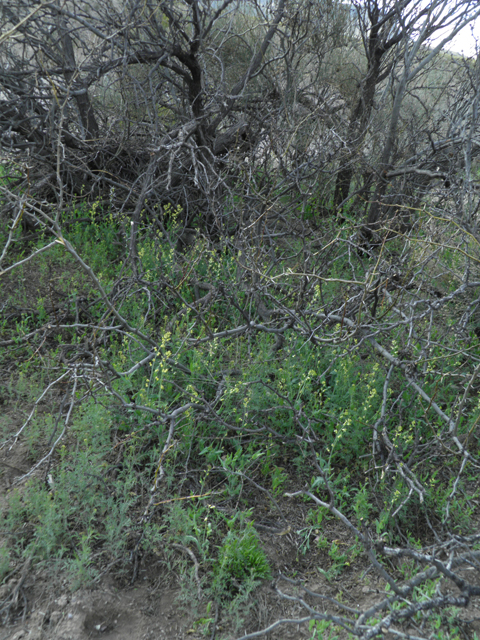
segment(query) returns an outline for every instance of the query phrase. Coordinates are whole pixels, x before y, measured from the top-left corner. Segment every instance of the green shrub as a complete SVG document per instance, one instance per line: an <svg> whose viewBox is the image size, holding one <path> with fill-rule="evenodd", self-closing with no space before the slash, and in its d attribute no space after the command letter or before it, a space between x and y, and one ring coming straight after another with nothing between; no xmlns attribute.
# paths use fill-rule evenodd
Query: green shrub
<svg viewBox="0 0 480 640"><path fill-rule="evenodd" d="M271 574L267 558L259 543L258 537L252 524L248 524L243 532L229 531L218 551L218 557L213 567L213 573L212 592L221 599L231 599L240 592L252 589L258 581L269 578Z"/></svg>

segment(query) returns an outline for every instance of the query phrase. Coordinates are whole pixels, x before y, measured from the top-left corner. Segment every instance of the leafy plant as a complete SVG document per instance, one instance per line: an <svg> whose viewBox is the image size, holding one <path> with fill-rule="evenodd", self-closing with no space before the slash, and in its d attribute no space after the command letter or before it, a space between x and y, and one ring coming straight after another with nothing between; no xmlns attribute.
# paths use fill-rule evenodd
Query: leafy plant
<svg viewBox="0 0 480 640"><path fill-rule="evenodd" d="M229 531L218 549L217 559L213 566L212 592L220 599L231 599L240 592L248 592L261 580L268 579L271 574L267 558L259 543L258 537L252 524L248 524L242 532Z"/></svg>

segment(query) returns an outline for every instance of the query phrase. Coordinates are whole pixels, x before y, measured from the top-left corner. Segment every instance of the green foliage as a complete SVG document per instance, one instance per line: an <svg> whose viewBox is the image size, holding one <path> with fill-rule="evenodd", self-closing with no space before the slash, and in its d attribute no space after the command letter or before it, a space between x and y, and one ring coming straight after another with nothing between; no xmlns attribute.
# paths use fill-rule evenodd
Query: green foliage
<svg viewBox="0 0 480 640"><path fill-rule="evenodd" d="M8 542L0 548L0 575L7 576L14 564L28 557L37 563L55 562L68 571L73 589L97 581L104 566L114 565L117 572L131 571L130 559L137 554L161 556L169 565L180 565L184 598L198 598L199 589L213 602L222 602L232 616L251 605L254 586L272 574L252 521L258 516L255 500L259 486L268 509L287 491L306 486L328 505L333 493L335 506L360 528L368 525L382 540L398 542L398 532L413 544L425 537L429 521L462 534L469 531L476 506L467 479L457 479L458 464L446 461L436 443L446 429L397 367L391 375L387 395L388 412L380 419L389 364L342 321L321 325L325 308L338 308L347 299L342 281L349 278L350 261L339 251L328 267L332 282L312 287L302 303L311 338L288 323L280 347L273 332L253 330L245 315L255 324L258 302L248 286L232 287L237 278L238 256L199 237L185 250L176 247L183 211L173 204L156 208L165 231L152 233L148 226L139 228L137 280L125 258L127 220L111 214L106 203L77 204L70 213L67 237L91 267L129 326L118 325L93 286L60 246L35 260L42 286L46 286L57 269L65 302L61 312L76 318L81 300L89 299L77 327L56 329L50 296L43 293L33 306L26 290L14 294L29 311L7 324L19 363L8 394L30 404L59 373L70 372L67 390L59 383L22 434L32 461L47 453L63 428L62 399L76 380L74 406L67 430L51 456L47 475L32 476L25 486L10 491L0 522ZM415 361L415 374L427 394L450 413L459 401L459 375L471 370L471 364L459 357L454 335L444 325L419 324L432 344L427 356L415 347L408 359ZM314 550L325 555L324 577L331 581L347 570L361 552L358 545L330 541L323 534L325 521L333 516L326 506L311 509L299 534L302 555ZM296 313L303 263L301 246L280 267L259 256L255 264L260 282L269 275L283 292L282 303L287 320ZM404 328L392 322L393 328L378 338L394 357L403 357ZM474 437L480 408L471 401L458 423L458 433ZM387 465L372 454L373 425L390 442L396 457L383 450ZM399 468L407 460L424 493L414 492ZM25 340L26 334L50 326L48 352L39 339ZM354 277L360 281L376 263L365 258ZM321 622L310 630L315 638L335 631ZM458 268L458 259L448 253L444 257L451 270ZM211 615L199 618L199 628L209 629ZM388 316L390 307L380 301L377 312ZM247 327L237 333L224 333L238 326ZM471 351L478 354L478 342L471 342ZM428 445L432 455L417 454ZM468 461L464 474L475 473ZM277 327L275 315L266 328ZM200 565L197 570L186 548Z"/></svg>
<svg viewBox="0 0 480 640"><path fill-rule="evenodd" d="M119 265L120 258L123 253L124 244L122 240L121 229L126 220L113 215L106 204L98 199L92 203L85 200L79 199L71 208L69 212L68 229L66 237L74 246L79 248L88 260L88 264L101 279L108 278L114 278Z"/></svg>
<svg viewBox="0 0 480 640"><path fill-rule="evenodd" d="M192 503L186 507L182 501L173 501L166 516L166 522L168 522L167 533L171 541L179 542L187 547L191 546L202 562L210 558L211 541L215 531L215 527L218 523L218 518L217 514L201 501L198 505L194 499L192 499Z"/></svg>
<svg viewBox="0 0 480 640"><path fill-rule="evenodd" d="M321 567L316 568L325 578L329 582L341 575L344 570L349 567L358 556L362 554L362 547L358 542L350 546L346 543L338 540L329 541L324 535L321 534L316 536L316 544L317 548L326 552L330 560L328 569Z"/></svg>
<svg viewBox="0 0 480 640"><path fill-rule="evenodd" d="M252 524L248 523L244 530L240 532L230 530L227 534L218 550L218 557L213 567L212 591L218 599L231 599L240 592L247 592L252 590L258 581L268 579L271 574L267 558L259 543L258 537Z"/></svg>
<svg viewBox="0 0 480 640"><path fill-rule="evenodd" d="M97 574L92 558L94 548L101 547L103 558L123 556L127 544L131 522L129 513L136 498L131 493L135 480L133 467L124 471L113 484L105 476L106 467L104 457L108 449L108 436L111 426L108 411L94 402L87 403L72 429L68 448L65 443L60 447L58 462L48 477L48 482L30 479L24 489L14 489L8 496L7 506L0 517L0 526L8 532L10 550L14 557L30 558L37 562L47 561L53 558L63 561L71 576L72 584L76 588L94 579ZM37 436L43 439L43 429Z"/></svg>
<svg viewBox="0 0 480 640"><path fill-rule="evenodd" d="M0 548L0 585L8 574L10 570L11 564L11 553L7 546L4 543Z"/></svg>
<svg viewBox="0 0 480 640"><path fill-rule="evenodd" d="M337 640L340 636L335 632L335 628L331 621L327 620L311 620L309 623L309 630L312 634L311 636L311 640L317 639L328 640Z"/></svg>

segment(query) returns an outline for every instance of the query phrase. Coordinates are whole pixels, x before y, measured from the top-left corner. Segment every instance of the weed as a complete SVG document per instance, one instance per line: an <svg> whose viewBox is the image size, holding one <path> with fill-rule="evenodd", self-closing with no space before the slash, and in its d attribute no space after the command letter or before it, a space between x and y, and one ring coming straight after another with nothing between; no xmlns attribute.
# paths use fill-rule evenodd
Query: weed
<svg viewBox="0 0 480 640"><path fill-rule="evenodd" d="M250 592L259 581L270 577L270 568L265 554L260 546L257 534L250 522L241 533L231 530L227 534L218 550L218 558L213 566L212 592L219 600L230 600L240 593L244 595Z"/></svg>
<svg viewBox="0 0 480 640"><path fill-rule="evenodd" d="M324 640L337 640L339 637L339 635L335 633L335 628L331 621L325 620L311 620L309 623L309 630L312 634L311 636L311 640L318 638Z"/></svg>
<svg viewBox="0 0 480 640"><path fill-rule="evenodd" d="M10 551L4 543L0 548L0 584L2 583L5 577L9 573L11 565L11 555Z"/></svg>
<svg viewBox="0 0 480 640"><path fill-rule="evenodd" d="M35 258L43 290L27 312L2 319L2 328L14 342L0 354L4 362L17 358L16 376L8 393L22 403L36 400L55 374L67 376L42 402L22 436L32 458L39 459L50 450L71 407L68 429L47 462L25 485L10 492L0 523L8 541L0 549L0 575L7 576L13 565L25 558L66 568L73 588L97 581L103 568L110 565L123 575L133 557L152 553L179 567L184 599L199 600L199 591L239 620L252 604L254 587L272 574L248 510L258 489L279 503L286 486L309 483L310 490L335 506L361 529L368 526L383 540L423 540L431 523L462 534L468 531L476 505L466 475L476 482L473 463L465 462L459 478L457 459L449 454L448 429L432 411L433 402L454 417L472 369L469 359L461 361L450 308L445 324L420 319L411 335L419 338L410 350L390 297L398 294L384 282L376 314L385 314L385 330L373 336L403 364L394 367L368 345L372 323L369 281L378 261L368 256L358 262L342 250L352 242L345 226L331 259L307 279L304 267L312 258L300 241L292 240L292 249L271 248L279 260L271 261L266 253L213 246L200 236L182 252L175 247L184 212L175 205L155 205L164 225L161 233L139 224L137 276L126 259L125 218L110 211L105 203L76 202L65 234L102 284L102 295L86 280L60 245ZM311 509L301 530L299 552L305 554L315 545L328 557L324 576L331 581L353 563L360 550L323 536L325 521L333 517L327 508ZM470 390L458 421L458 433L474 440L479 403ZM62 271L55 311L64 325L53 327L50 294L45 292L53 271ZM315 621L311 637L336 637L330 623ZM460 262L453 250L442 257L451 270L458 270ZM355 313L348 307L347 280L356 292ZM197 619L198 630L210 629L210 611ZM21 286L12 297L16 304L28 295ZM478 358L478 341L469 345L472 361ZM261 296L268 320L257 318ZM419 397L415 385L420 385L432 403ZM304 214L315 216L316 201ZM413 477L422 491L411 491ZM405 564L403 574L415 572ZM372 454L374 424L376 445Z"/></svg>

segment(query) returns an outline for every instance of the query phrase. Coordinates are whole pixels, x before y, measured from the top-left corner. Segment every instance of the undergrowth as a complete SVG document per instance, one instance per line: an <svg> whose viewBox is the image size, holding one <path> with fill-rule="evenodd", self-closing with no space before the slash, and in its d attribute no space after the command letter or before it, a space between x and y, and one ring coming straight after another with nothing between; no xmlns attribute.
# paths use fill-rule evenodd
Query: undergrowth
<svg viewBox="0 0 480 640"><path fill-rule="evenodd" d="M110 310L72 257L59 245L31 261L39 275L38 288L57 292L39 296L10 290L12 307L29 306L14 321L4 318L1 361L17 360L8 382L11 395L20 394L25 380L41 389L68 372L76 374L53 386L44 399L50 408L37 407L21 436L28 445L30 463L46 460L8 493L0 522L6 541L0 548L0 576L3 581L21 560L66 568L73 589L98 582L105 571L113 570L127 582L141 559L159 553L169 563L181 563L197 596L228 605L246 601L259 582L273 575L255 528L255 486L260 486L275 515L275 500L304 486L328 504L334 491L336 507L361 528L369 528L386 544L431 540L433 527L467 535L476 503L468 485L476 480L474 466L467 460L460 478L455 457L446 456L441 444L447 426L405 379L405 370L389 371L390 365L368 341L346 327L342 315L347 307L344 274L350 269L349 256L340 252L331 263L330 283L314 286L302 300L305 331L290 323L279 342L274 332L249 330L258 302L248 287L235 288L239 257L227 244L211 245L201 235L190 249L180 252L163 233L141 235L138 243L139 275L135 279L126 260L123 221L84 206L72 214L66 236L93 271L112 302ZM395 356L406 360L411 374L438 406L449 412L458 403L473 366L459 351L459 339L464 340L466 353L479 357L478 339L472 330L462 338L427 315L415 330L429 335L429 353L414 345L407 353L403 326L392 320L382 344ZM358 556L358 548L342 551L317 534L331 514L327 507L312 507L300 535L300 551L329 546L328 580L340 574ZM288 287L301 285L294 256L276 267L257 263L258 273ZM469 399L456 429L478 454L475 428L480 416L479 402ZM365 281L377 258L359 260L354 278ZM385 295L375 308L388 325L394 304ZM316 329L313 321L337 306L339 319ZM299 298L281 294L286 317L298 310ZM138 332L118 325L112 307ZM174 239L178 223L173 215L168 232ZM327 627L313 625L312 634L320 637ZM389 453L380 441L382 432L393 448ZM176 418L161 419L183 406ZM71 410L68 427L62 418ZM387 398L390 409L381 414ZM399 472L405 462L409 473ZM3 438L10 436L4 423Z"/></svg>

